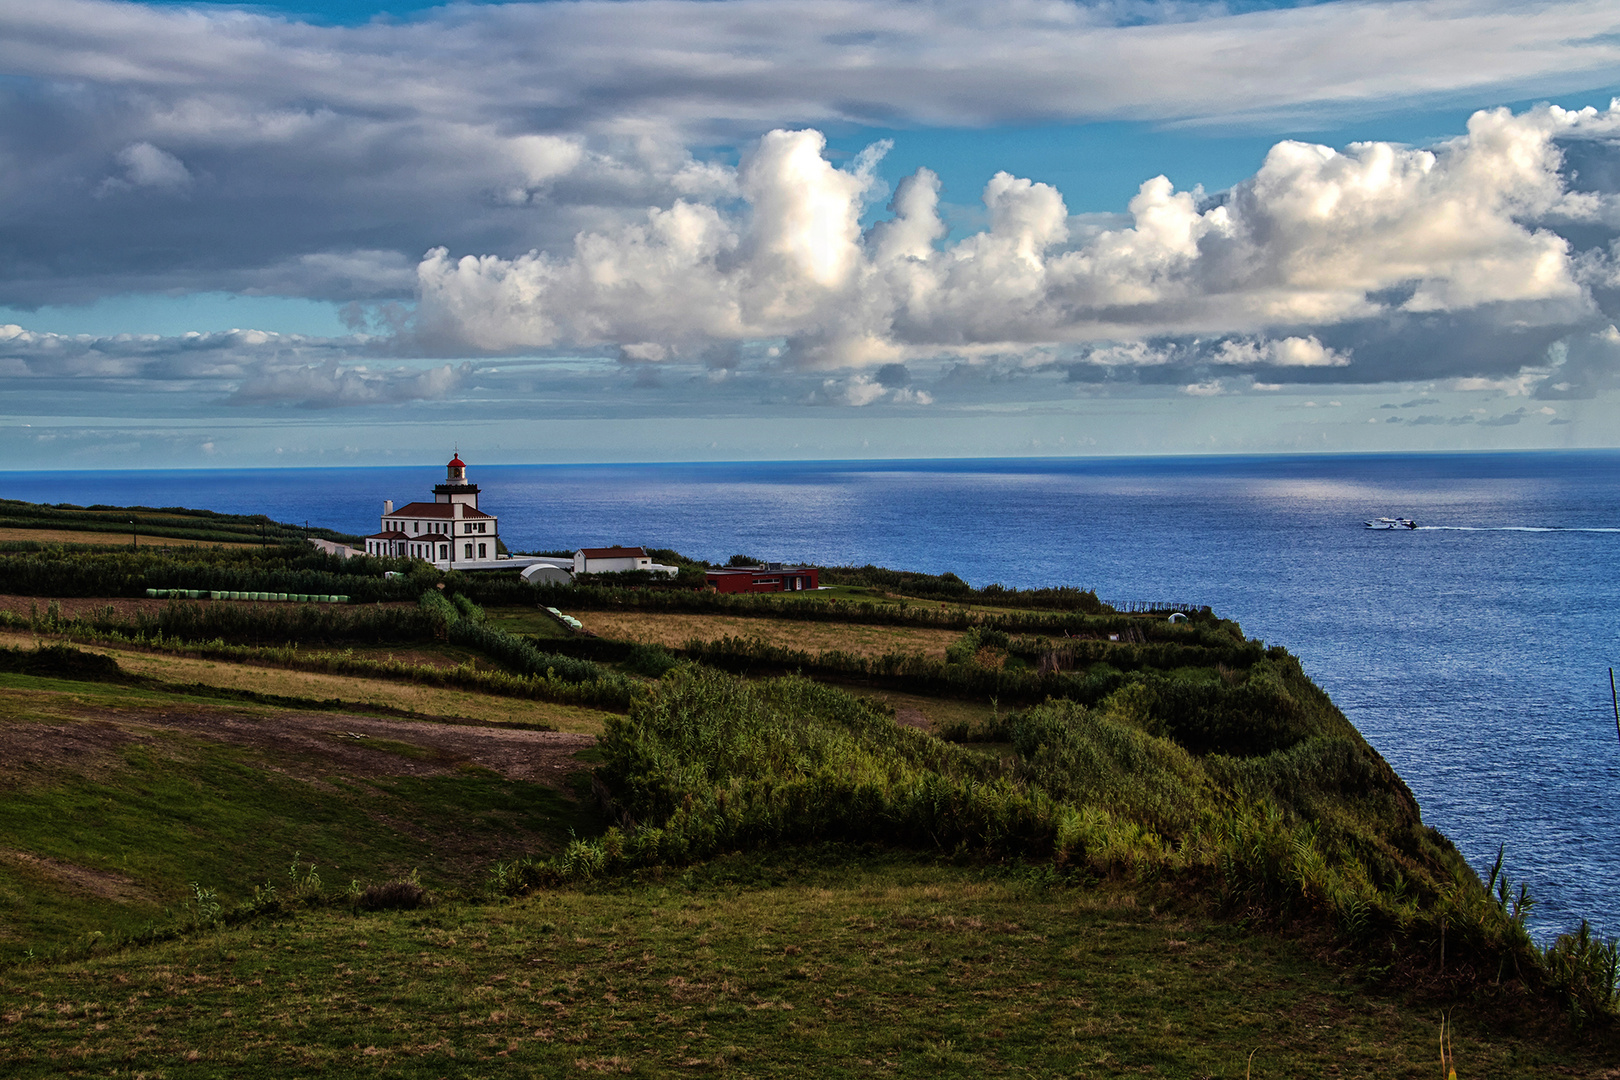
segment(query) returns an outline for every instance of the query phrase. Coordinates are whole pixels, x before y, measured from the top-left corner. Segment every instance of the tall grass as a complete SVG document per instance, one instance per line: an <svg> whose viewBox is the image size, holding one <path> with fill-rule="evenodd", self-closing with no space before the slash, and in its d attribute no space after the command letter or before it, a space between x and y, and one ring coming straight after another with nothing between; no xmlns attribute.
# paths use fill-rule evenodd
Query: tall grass
<svg viewBox="0 0 1620 1080"><path fill-rule="evenodd" d="M1138 682L1094 706L1051 700L1009 720L1016 755L1010 767L904 727L870 703L798 676L751 683L689 664L672 671L623 717L610 720L602 739L600 780L621 821L598 839L577 841L555 859L504 865L494 886L506 892L643 865L695 861L724 852L827 840L878 842L990 859L1038 860L1074 878L1101 876L1212 887L1216 899L1233 912L1316 925L1365 957L1479 986L1508 981L1550 990L1586 1019L1613 1014L1616 947L1579 932L1542 953L1524 931L1525 894L1514 895L1498 875L1483 884L1444 838L1423 826L1409 791L1353 730L1317 730L1277 748L1245 757L1195 751L1172 734L1154 731L1150 689Z"/></svg>

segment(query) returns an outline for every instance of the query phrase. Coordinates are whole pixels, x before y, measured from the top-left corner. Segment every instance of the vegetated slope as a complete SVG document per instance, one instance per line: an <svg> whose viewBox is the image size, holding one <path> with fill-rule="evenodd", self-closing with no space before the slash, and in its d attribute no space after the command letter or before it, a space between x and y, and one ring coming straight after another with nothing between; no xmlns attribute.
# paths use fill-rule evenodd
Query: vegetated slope
<svg viewBox="0 0 1620 1080"><path fill-rule="evenodd" d="M120 507L101 504L86 507L64 504L47 505L0 498L0 529L46 530L105 535L105 540L90 540L94 543L139 545L141 539L168 538L217 543L255 543L275 545L285 542L303 542L305 537L313 536L344 543L357 542L359 538L328 529L273 521L265 515L238 515L183 508Z"/></svg>
<svg viewBox="0 0 1620 1080"><path fill-rule="evenodd" d="M288 866L301 858L294 885L341 896L352 880L365 887L419 872L421 884L433 890L478 891L491 862L555 848L576 832L592 832L596 818L577 801L578 754L595 742L589 736L473 722L446 723L320 707L272 706L200 688L189 691L127 676L107 657L58 646L32 652L0 650L0 961L62 954L173 931L194 916L200 889L227 910L288 888Z"/></svg>
<svg viewBox="0 0 1620 1080"><path fill-rule="evenodd" d="M946 601L907 604L720 596L669 589L547 588L440 573L421 563L363 559L318 567L293 550L140 564L103 560L93 574L49 553L21 558L32 585L197 587L211 573L290 592L340 589L270 583L289 573L343 574L355 595L422 598L416 606L345 613L175 603L136 628L138 638L228 661L281 639L378 640L426 635L479 651L507 671L469 673L460 686L629 709L606 726L602 775L618 827L570 845L554 858L502 861L491 886L507 893L615 872L664 871L739 850L765 851L827 842L880 844L989 863L1043 867L1056 880L1173 886L1237 917L1256 917L1320 936L1368 970L1406 980L1549 995L1581 1023L1610 1016L1615 1002L1616 948L1576 934L1545 955L1524 934L1525 902L1494 877L1483 884L1441 836L1423 826L1409 791L1284 650L1245 639L1237 626L1201 609L1183 623L1116 613L1075 594L1051 611L1025 595L992 610ZM679 612L836 625L948 628L962 633L944 654L811 652L752 636L690 639L678 652L614 641L525 641L484 621L480 601L625 612ZM990 722L944 732L956 743L897 727L887 711L816 678L891 692L993 702ZM130 633L92 620L79 622L97 634ZM443 681L444 669L401 675Z"/></svg>
<svg viewBox="0 0 1620 1080"><path fill-rule="evenodd" d="M997 761L897 725L874 705L799 676L752 683L695 666L671 670L653 695L607 723L602 774L617 801L621 826L550 861L513 869L508 889L628 868L702 860L722 852L826 841L879 842L978 858L1042 861L1064 876L1180 882L1230 911L1314 926L1367 963L1406 977L1478 987L1506 982L1553 995L1580 1021L1611 1017L1615 1003L1615 948L1575 934L1544 955L1524 933L1527 905L1501 882L1482 883L1443 836L1423 825L1409 790L1289 657L1266 656L1242 672L1203 682L1162 672L1141 672L1095 705L1055 699L1007 719L994 735L1010 740L1015 756Z"/></svg>
<svg viewBox="0 0 1620 1080"><path fill-rule="evenodd" d="M1339 971L1277 936L1206 917L1197 905L1177 902L1171 889L1111 883L1066 888L1015 867L956 866L887 849L829 845L715 860L688 871L536 892L515 903L376 913L335 908L199 931L187 939L55 965L0 970L0 1057L13 1077L161 1074L173 1080L219 1076L687 1076L818 1078L1060 1076L1202 1078L1340 1077L1346 1080L1429 1080L1434 1074L1439 1011L1422 1002L1366 994L1343 982ZM1504 1031L1476 1009L1455 1009L1453 1051L1461 1075L1511 1080L1604 1075L1612 1060L1601 1043Z"/></svg>

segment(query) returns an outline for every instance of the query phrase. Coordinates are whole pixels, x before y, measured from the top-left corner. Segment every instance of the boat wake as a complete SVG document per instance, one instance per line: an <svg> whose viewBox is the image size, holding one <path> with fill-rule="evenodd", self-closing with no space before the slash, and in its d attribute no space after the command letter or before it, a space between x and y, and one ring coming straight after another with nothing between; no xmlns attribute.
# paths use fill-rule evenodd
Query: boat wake
<svg viewBox="0 0 1620 1080"><path fill-rule="evenodd" d="M1420 531L1504 531L1542 533L1559 532L1597 533L1620 533L1620 527L1574 527L1552 526L1449 526L1421 525L1416 527Z"/></svg>

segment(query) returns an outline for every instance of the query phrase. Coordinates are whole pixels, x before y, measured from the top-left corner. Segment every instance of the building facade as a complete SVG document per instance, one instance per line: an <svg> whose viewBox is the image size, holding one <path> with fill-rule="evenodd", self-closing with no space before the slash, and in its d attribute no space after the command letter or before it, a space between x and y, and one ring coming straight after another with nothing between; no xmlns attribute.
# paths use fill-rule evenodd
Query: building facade
<svg viewBox="0 0 1620 1080"><path fill-rule="evenodd" d="M771 592L813 590L819 588L819 568L804 566L786 566L782 564L768 564L763 566L713 569L706 571L707 584L718 591L726 593L749 592Z"/></svg>
<svg viewBox="0 0 1620 1080"><path fill-rule="evenodd" d="M411 502L396 509L392 500L384 501L380 532L365 538L365 553L375 555L424 559L448 570L462 564L489 562L498 558L498 517L482 512L478 506L479 487L467 480L466 466L457 453L448 464L446 481L433 488L434 502Z"/></svg>
<svg viewBox="0 0 1620 1080"><path fill-rule="evenodd" d="M573 558L575 574L588 573L608 573L638 570L649 570L653 568L652 560L643 547L584 548L576 551Z"/></svg>

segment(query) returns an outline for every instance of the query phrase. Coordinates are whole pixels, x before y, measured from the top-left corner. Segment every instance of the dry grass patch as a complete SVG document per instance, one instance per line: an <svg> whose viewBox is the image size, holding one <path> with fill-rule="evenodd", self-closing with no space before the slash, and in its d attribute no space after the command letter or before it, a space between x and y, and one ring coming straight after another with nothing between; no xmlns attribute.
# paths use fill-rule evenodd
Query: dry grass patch
<svg viewBox="0 0 1620 1080"><path fill-rule="evenodd" d="M65 543L104 546L128 546L131 534L94 531L0 527L0 541L32 541L42 543ZM260 543L211 541L141 535L138 547L214 547L241 548L260 547ZM190 529L198 527L197 521L188 521L183 524Z"/></svg>
<svg viewBox="0 0 1620 1080"><path fill-rule="evenodd" d="M299 671L81 643L75 645L82 650L111 656L129 673L181 685L199 683L206 686L322 701L335 700L347 703L409 710L423 715L474 719L495 723L548 724L559 731L595 735L601 733L607 713L591 708L511 698L397 681ZM21 633L0 633L0 644L31 649L40 641L36 635Z"/></svg>
<svg viewBox="0 0 1620 1080"><path fill-rule="evenodd" d="M809 622L697 614L669 613L593 612L579 615L586 628L602 637L677 648L694 639L710 641L726 637L758 637L773 645L816 653L834 650L874 657L893 652L907 652L943 660L946 648L962 635L958 631L946 629Z"/></svg>
<svg viewBox="0 0 1620 1080"><path fill-rule="evenodd" d="M943 724L959 724L978 725L991 718L995 712L990 701L979 702L934 698L862 685L849 687L852 693L880 701L895 710L897 722L929 731L937 731Z"/></svg>

